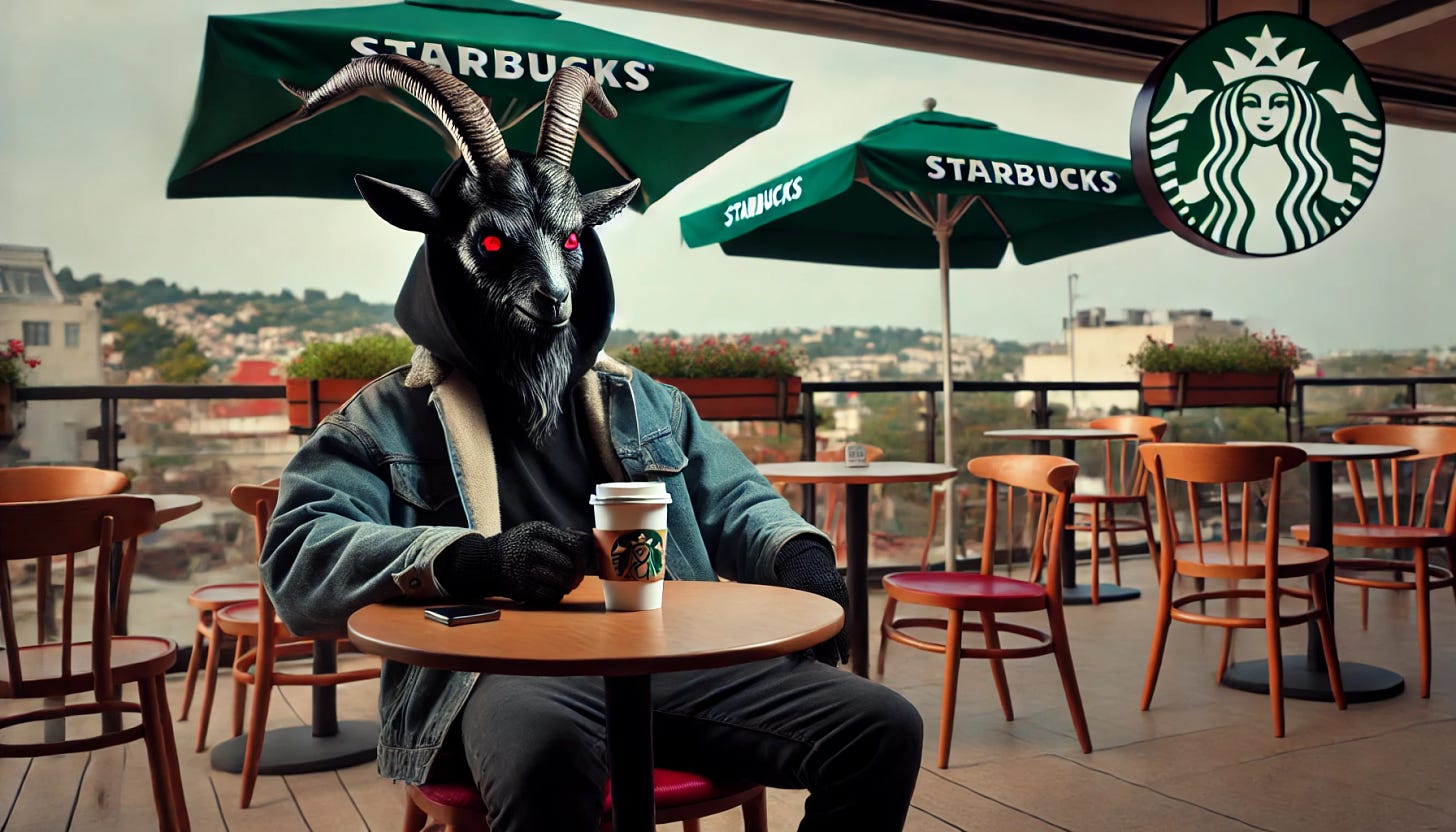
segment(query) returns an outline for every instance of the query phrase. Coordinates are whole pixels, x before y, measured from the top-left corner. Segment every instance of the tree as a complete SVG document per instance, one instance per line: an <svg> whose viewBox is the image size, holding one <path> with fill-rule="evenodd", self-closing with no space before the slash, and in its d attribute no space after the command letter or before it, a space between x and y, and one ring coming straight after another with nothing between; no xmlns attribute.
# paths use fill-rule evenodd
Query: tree
<svg viewBox="0 0 1456 832"><path fill-rule="evenodd" d="M196 383L214 363L202 353L195 339L188 337L180 337L171 345L159 350L156 368L162 381L169 383Z"/></svg>
<svg viewBox="0 0 1456 832"><path fill-rule="evenodd" d="M174 332L141 313L135 312L118 316L110 326L119 333L118 347L124 355L124 365L129 371L155 365L162 350L172 346L178 341Z"/></svg>

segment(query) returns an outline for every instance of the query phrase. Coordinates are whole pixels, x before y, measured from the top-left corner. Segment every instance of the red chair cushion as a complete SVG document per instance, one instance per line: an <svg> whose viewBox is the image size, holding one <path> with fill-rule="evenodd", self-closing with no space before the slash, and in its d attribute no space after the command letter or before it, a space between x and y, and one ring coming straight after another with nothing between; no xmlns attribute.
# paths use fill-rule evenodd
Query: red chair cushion
<svg viewBox="0 0 1456 832"><path fill-rule="evenodd" d="M992 575L983 575L979 573L905 572L886 575L882 581L887 584L918 592L954 597L984 597L1030 599L1045 597L1046 591L1041 585L1021 580Z"/></svg>
<svg viewBox="0 0 1456 832"><path fill-rule="evenodd" d="M674 807L722 797L743 790L743 785L720 786L701 775L667 769L654 769L654 797L657 808ZM450 783L431 783L418 786L419 793L432 802L455 808L484 812L484 807L476 787L472 784ZM612 792L609 780L604 805L604 815L612 811Z"/></svg>

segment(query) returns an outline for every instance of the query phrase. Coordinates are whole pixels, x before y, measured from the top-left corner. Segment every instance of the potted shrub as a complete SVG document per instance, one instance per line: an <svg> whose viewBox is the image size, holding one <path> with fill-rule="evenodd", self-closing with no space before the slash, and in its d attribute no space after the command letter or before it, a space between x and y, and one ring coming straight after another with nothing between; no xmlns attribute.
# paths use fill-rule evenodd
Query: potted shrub
<svg viewBox="0 0 1456 832"><path fill-rule="evenodd" d="M29 370L35 368L41 363L39 359L26 357L25 343L19 339L10 339L0 354L0 439L12 439L23 425L23 411L14 390L23 385Z"/></svg>
<svg viewBox="0 0 1456 832"><path fill-rule="evenodd" d="M689 397L702 418L732 420L773 419L781 421L798 412L800 405L801 379L797 374L800 358L782 338L771 345L753 344L748 335L724 339L708 337L701 340L660 338L627 347L616 356L660 381L676 387Z"/></svg>
<svg viewBox="0 0 1456 832"><path fill-rule="evenodd" d="M285 386L291 427L306 431L316 428L318 421L347 401L360 389L374 379L395 368L409 363L414 347L406 337L377 334L341 342L323 341L311 343L288 365Z"/></svg>
<svg viewBox="0 0 1456 832"><path fill-rule="evenodd" d="M1217 340L1199 339L1189 345L1176 345L1155 340L1150 336L1127 361L1140 371L1141 393L1145 406L1179 410L1188 407L1259 406L1285 407L1290 404L1293 394L1293 371L1301 362L1301 350L1288 338L1271 331L1268 335L1253 333L1234 338Z"/></svg>

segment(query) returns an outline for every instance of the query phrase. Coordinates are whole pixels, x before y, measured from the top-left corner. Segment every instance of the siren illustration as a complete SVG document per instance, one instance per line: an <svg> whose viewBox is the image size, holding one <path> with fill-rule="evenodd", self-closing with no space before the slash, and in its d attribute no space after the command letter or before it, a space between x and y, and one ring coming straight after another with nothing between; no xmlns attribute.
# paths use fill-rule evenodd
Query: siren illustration
<svg viewBox="0 0 1456 832"><path fill-rule="evenodd" d="M1323 240L1346 223L1371 191L1383 157L1384 131L1378 103L1357 60L1326 32L1302 19L1283 15L1258 15L1268 21L1257 35L1243 35L1248 47L1223 46L1223 55L1209 61L1210 49L1183 49L1171 58L1148 107L1145 170L1150 170L1158 195L1176 215L1184 237L1189 231L1229 252L1264 256L1293 253ZM1203 33L1188 46L1224 31L1222 41L1235 42L1226 29L1237 17Z"/></svg>

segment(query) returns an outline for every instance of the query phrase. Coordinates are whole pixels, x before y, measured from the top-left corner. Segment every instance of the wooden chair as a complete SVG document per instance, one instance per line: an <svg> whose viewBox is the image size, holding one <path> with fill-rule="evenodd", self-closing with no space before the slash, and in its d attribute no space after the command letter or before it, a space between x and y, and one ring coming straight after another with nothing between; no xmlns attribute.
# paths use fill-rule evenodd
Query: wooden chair
<svg viewBox="0 0 1456 832"><path fill-rule="evenodd" d="M685 832L699 832L699 819L741 806L745 832L768 832L766 798L761 785L719 784L699 775L666 769L656 769L653 774L657 825L682 822ZM421 832L443 828L444 832L489 832L486 810L475 784L451 784L407 785L404 832ZM603 813L602 830L610 830L612 799L609 782Z"/></svg>
<svg viewBox="0 0 1456 832"><path fill-rule="evenodd" d="M0 504L0 558L7 562L24 559L64 557L59 641L22 646L15 630L15 607L7 569L0 593L0 612L3 616L4 659L0 663L0 697L13 699L60 698L63 703L0 718L0 730L35 721L61 720L71 716L139 714L141 724L82 738L0 743L0 757L32 757L84 752L139 740L144 741L160 830L186 830L190 828L172 732L164 679L176 656L176 643L164 638L114 635L111 613L111 561L114 543L123 543L123 556L134 560L138 536L154 528L154 509L150 500L125 495ZM73 640L76 566L74 553L97 547L89 641ZM119 687L134 683L139 687L138 701L124 700ZM90 700L64 703L64 697L92 693Z"/></svg>
<svg viewBox="0 0 1456 832"><path fill-rule="evenodd" d="M894 618L891 613L882 620L879 665L883 673L884 648L890 640L946 655L942 700L938 768L947 768L951 742L960 660L964 658L988 658L1004 715L1009 722L1014 716L1002 660L1055 654L1077 738L1084 754L1092 750L1082 702L1076 680L1062 610L1060 581L1050 579L1046 585L993 575L999 508L999 486L1023 490L1039 504L1037 525L1033 538L1037 551L1049 540L1048 568L1052 576L1059 575L1061 535L1049 533L1058 526L1080 466L1070 460L1053 456L1020 454L982 457L969 461L968 470L986 481L986 517L980 573L906 572L886 575L882 583L891 600L948 609L947 618ZM1046 611L1050 631L997 620L996 614ZM911 635L906 630L929 627L946 631L945 643L930 642ZM1030 646L1002 647L1000 637L1003 632L1033 639ZM986 647L963 647L962 632L982 632ZM979 613L980 623L963 621L967 611Z"/></svg>
<svg viewBox="0 0 1456 832"><path fill-rule="evenodd" d="M1281 629L1315 620L1320 631L1334 699L1339 710L1347 708L1323 576L1331 557L1324 549L1279 544L1279 499L1283 473L1304 464L1306 453L1290 446L1243 446L1170 443L1144 444L1138 452L1150 471L1159 516L1160 564L1159 604L1140 709L1149 709L1161 665L1171 620L1225 628L1217 678L1221 680L1228 663L1233 629L1264 628L1268 643L1269 691L1275 737L1284 737ZM1263 600L1263 614L1257 617L1221 616L1183 609L1196 601L1251 598ZM1222 523L1222 540L1203 540L1202 525L1211 513L1202 511L1197 486L1218 486L1218 497L1211 515ZM1176 575L1231 581L1230 589L1195 592L1175 598L1172 587ZM1181 543L1169 481L1184 482L1192 542ZM1258 495L1254 484L1268 480L1266 519L1261 525L1254 515ZM1281 600L1287 596L1307 600L1307 609L1292 614L1281 612ZM1279 580L1306 578L1308 590L1280 586ZM1261 581L1260 588L1237 588L1240 580ZM1239 485L1237 502L1231 494L1231 485Z"/></svg>
<svg viewBox="0 0 1456 832"><path fill-rule="evenodd" d="M202 676L204 684L194 750L201 753L205 748L215 690L218 669L225 642L231 638L216 620L216 612L229 605L256 599L259 591L259 582L232 582L203 585L189 593L187 603L199 612L194 629L194 641L186 673L179 722L187 720L198 676ZM243 683L234 683L233 720L234 736L241 732L245 697ZM245 643L235 643L235 655L246 649ZM277 478L263 484L267 486L278 486ZM202 657L204 640L207 645L205 662Z"/></svg>
<svg viewBox="0 0 1456 832"><path fill-rule="evenodd" d="M1456 426L1385 424L1346 427L1335 432L1332 439L1340 443L1402 445L1417 448L1418 454L1369 465L1375 489L1376 517L1370 518L1357 462L1346 463L1354 492L1358 523L1334 523L1332 545L1365 549L1412 550L1412 560L1389 558L1335 558L1336 582L1361 588L1361 629L1368 628L1368 601L1370 588L1415 592L1421 669L1421 698L1429 698L1431 667L1430 595L1433 590L1456 586L1456 462L1450 476L1442 476L1446 464L1456 458ZM1448 564L1445 568L1429 563L1429 550L1444 548ZM1307 524L1293 527L1292 534L1302 542L1310 538ZM1392 579L1383 580L1366 574L1375 571L1393 571ZM1445 500L1444 517L1440 513L1440 501ZM1404 580L1405 572L1411 572L1414 580Z"/></svg>
<svg viewBox="0 0 1456 832"><path fill-rule="evenodd" d="M294 635L276 616L274 607L265 589L260 585L254 600L229 605L215 612L214 619L224 634L240 639L240 646L233 667L234 684L253 686L243 764L240 803L241 809L249 807L258 774L272 692L275 686L288 685L322 686L379 678L379 667L323 674L283 672L274 667L278 660L311 657L314 638ZM231 500L236 507L252 515L259 554L279 495L277 485L237 485L231 491ZM235 737L242 733L241 696L235 699L233 728ZM251 646L242 650L243 639L247 639Z"/></svg>
<svg viewBox="0 0 1456 832"><path fill-rule="evenodd" d="M19 466L0 469L0 503L42 501L119 494L129 486L129 477L118 471L80 466ZM37 618L38 642L43 643L49 639L54 616L50 608L53 558L40 558L35 565L36 594L38 599Z"/></svg>
<svg viewBox="0 0 1456 832"><path fill-rule="evenodd" d="M1150 556L1157 565L1156 549L1147 494L1148 474L1136 452L1140 444L1160 442L1168 427L1167 420L1150 416L1120 415L1100 418L1089 423L1088 427L1137 434L1135 439L1106 440L1104 450L1104 494L1073 494L1074 518L1067 528L1091 534L1091 602L1100 603L1099 588L1100 536L1106 531L1115 584L1121 586L1117 533L1142 531L1145 535ZM1116 511L1119 506L1138 506L1141 517L1119 516Z"/></svg>

